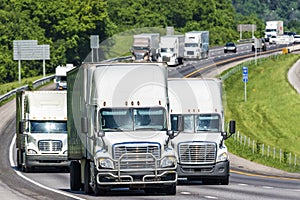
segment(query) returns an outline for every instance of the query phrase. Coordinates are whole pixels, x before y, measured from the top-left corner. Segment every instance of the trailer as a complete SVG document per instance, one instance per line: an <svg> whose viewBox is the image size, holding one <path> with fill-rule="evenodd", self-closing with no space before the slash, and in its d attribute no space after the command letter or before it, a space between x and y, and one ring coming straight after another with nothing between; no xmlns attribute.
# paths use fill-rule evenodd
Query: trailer
<svg viewBox="0 0 300 200"><path fill-rule="evenodd" d="M159 61L164 62L166 62L168 66L172 66L176 65L181 64L183 63L184 51L184 39L185 39L184 35L165 35L167 36L162 36L160 40L159 51Z"/></svg>
<svg viewBox="0 0 300 200"><path fill-rule="evenodd" d="M171 140L174 136L174 131L169 130L169 107L167 87L167 67L162 63L83 63L82 66L67 73L68 88L68 157L71 162L70 167L70 188L74 191L82 189L87 194L93 193L97 195L102 195L114 188L142 189L147 192L156 191L172 195L176 194L177 171L176 173L177 162L175 154L171 145Z"/></svg>
<svg viewBox="0 0 300 200"><path fill-rule="evenodd" d="M184 55L184 59L204 59L208 58L209 52L209 31L193 31L185 33L185 40Z"/></svg>
<svg viewBox="0 0 300 200"><path fill-rule="evenodd" d="M33 170L37 167L60 167L68 169L69 165L67 154L67 96L66 91L19 91L16 96L16 138L17 160L17 165L23 172L29 172Z"/></svg>
<svg viewBox="0 0 300 200"><path fill-rule="evenodd" d="M160 36L159 33L144 33L140 34L134 35L132 49L131 47L132 59L134 61L156 61L158 58L158 53Z"/></svg>
<svg viewBox="0 0 300 200"><path fill-rule="evenodd" d="M55 75L54 82L56 85L56 90L66 90L67 88L67 72L73 69L74 68L76 68L72 65L74 64L68 64L65 66L57 66L55 71Z"/></svg>
<svg viewBox="0 0 300 200"><path fill-rule="evenodd" d="M177 174L179 178L186 178L189 180L200 180L204 183L207 182L225 185L229 184L229 160L227 148L224 142L227 139L235 132L235 121L230 121L229 130L230 135L225 131L224 112L222 102L222 87L220 79L211 79L187 78L177 79L176 78L168 80L169 92L172 130L176 131L178 129L177 124L179 118L183 118L183 131L171 141L177 154L178 160Z"/></svg>

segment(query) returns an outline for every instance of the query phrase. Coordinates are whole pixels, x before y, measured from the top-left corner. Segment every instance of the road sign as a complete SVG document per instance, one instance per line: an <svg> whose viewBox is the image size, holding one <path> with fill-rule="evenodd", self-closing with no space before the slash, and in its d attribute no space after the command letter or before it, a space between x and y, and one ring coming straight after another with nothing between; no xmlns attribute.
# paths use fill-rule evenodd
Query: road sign
<svg viewBox="0 0 300 200"><path fill-rule="evenodd" d="M248 67L244 67L242 68L243 74L243 82L248 82Z"/></svg>

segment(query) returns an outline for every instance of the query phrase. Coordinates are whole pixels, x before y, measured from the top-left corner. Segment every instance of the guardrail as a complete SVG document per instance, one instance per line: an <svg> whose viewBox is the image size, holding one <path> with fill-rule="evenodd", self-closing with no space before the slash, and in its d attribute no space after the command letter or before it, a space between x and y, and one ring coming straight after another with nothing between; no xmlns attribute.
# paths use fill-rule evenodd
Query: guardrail
<svg viewBox="0 0 300 200"><path fill-rule="evenodd" d="M1 96L0 97L0 102L1 102L9 98L15 94L16 92L28 89L28 85L24 85L26 86L22 86L18 88L12 90ZM33 88L36 88L44 84L49 82L54 79L55 75L51 75L40 79L33 82Z"/></svg>

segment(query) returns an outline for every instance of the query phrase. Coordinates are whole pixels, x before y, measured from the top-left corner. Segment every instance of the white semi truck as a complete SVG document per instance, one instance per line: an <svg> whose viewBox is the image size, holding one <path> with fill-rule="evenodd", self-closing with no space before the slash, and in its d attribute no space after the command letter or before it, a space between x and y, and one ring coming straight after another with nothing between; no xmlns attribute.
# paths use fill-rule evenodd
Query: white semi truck
<svg viewBox="0 0 300 200"><path fill-rule="evenodd" d="M17 159L17 166L25 172L31 171L36 167L59 167L68 168L70 163L69 163L67 155L67 96L66 91L23 91L17 92L16 99L16 137Z"/></svg>
<svg viewBox="0 0 300 200"><path fill-rule="evenodd" d="M66 90L67 88L67 72L73 69L74 68L73 64L66 64L66 66L57 66L55 72L55 77L54 81L56 85L56 89L59 90Z"/></svg>
<svg viewBox="0 0 300 200"><path fill-rule="evenodd" d="M163 36L160 38L159 53L159 61L164 62L166 62L168 66L172 66L180 64L182 64L183 59L184 55L184 42L185 38L184 35L165 35L167 36Z"/></svg>
<svg viewBox="0 0 300 200"><path fill-rule="evenodd" d="M174 132L169 129L169 119L167 83L167 67L162 63L84 63L81 67L68 72L68 138L69 152L68 157L71 162L70 167L70 188L74 191L82 189L88 194L93 193L100 196L113 188L132 188L143 189L147 192L157 191L172 195L176 194L177 175L176 171L177 163L175 154L171 146L171 140L174 136Z"/></svg>
<svg viewBox="0 0 300 200"><path fill-rule="evenodd" d="M184 55L184 59L203 59L208 58L209 52L209 31L193 31L185 33L185 42Z"/></svg>
<svg viewBox="0 0 300 200"><path fill-rule="evenodd" d="M265 34L265 39L268 43L270 39L273 36L279 37L277 36L282 35L284 34L283 24L283 21L266 21Z"/></svg>
<svg viewBox="0 0 300 200"><path fill-rule="evenodd" d="M186 178L189 180L201 180L205 183L209 181L214 183L227 185L229 182L229 161L227 148L223 142L235 132L235 121L230 121L229 126L229 135L225 132L224 113L222 102L222 88L221 81L217 79L190 79L169 79L168 84L169 88L170 110L172 129L177 131L177 122L180 116L183 120L183 131L172 140L173 145L178 157L178 165L177 172L179 178Z"/></svg>
<svg viewBox="0 0 300 200"><path fill-rule="evenodd" d="M138 34L133 36L133 44L131 50L132 56L132 60L135 61L156 61L158 58L158 51L159 47L160 37L159 33L141 33L143 34Z"/></svg>

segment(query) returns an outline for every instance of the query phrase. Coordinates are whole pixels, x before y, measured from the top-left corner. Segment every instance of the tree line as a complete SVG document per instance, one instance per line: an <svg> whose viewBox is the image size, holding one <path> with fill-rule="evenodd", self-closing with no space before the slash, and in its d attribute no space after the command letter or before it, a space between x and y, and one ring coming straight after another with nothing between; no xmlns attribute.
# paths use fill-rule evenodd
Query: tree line
<svg viewBox="0 0 300 200"><path fill-rule="evenodd" d="M239 37L239 33L237 30L237 24L257 24L257 30L255 34L259 38L263 35L264 21L255 13L246 13L245 9L241 10L241 5L247 1L238 0L234 1L228 0L153 0L151 1L143 0L55 0L51 1L43 0L38 1L34 0L0 0L0 83L4 83L14 81L18 79L18 62L13 60L13 40L38 40L38 44L50 44L50 60L46 60L46 73L54 73L56 66L71 63L78 67L90 51L90 35L99 35L100 41L127 30L146 27L159 27L174 26L175 30L181 33L194 30L208 30L210 33L210 45L222 45L228 41L236 41ZM22 61L22 77L40 76L43 72L41 61ZM242 37L251 37L251 32L245 32ZM240 8L240 12L236 11Z"/></svg>

